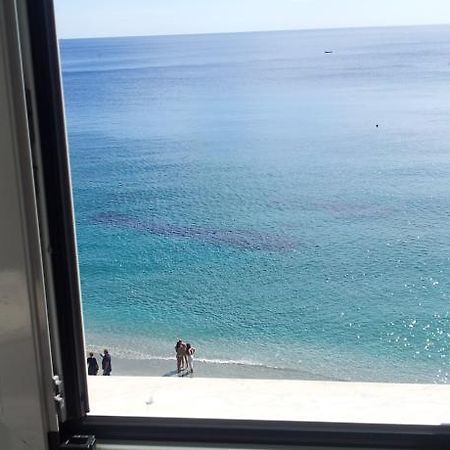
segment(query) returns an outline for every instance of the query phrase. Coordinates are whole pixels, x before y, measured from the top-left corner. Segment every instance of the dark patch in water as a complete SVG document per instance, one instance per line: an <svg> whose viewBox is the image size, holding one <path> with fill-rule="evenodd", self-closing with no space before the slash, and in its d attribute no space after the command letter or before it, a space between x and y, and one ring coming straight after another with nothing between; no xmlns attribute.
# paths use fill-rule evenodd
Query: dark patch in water
<svg viewBox="0 0 450 450"><path fill-rule="evenodd" d="M296 249L298 245L297 241L270 234L266 234L256 231L205 228L198 226L177 225L173 224L142 220L128 215L117 213L102 213L95 216L94 222L112 226L135 230L160 236L170 236L193 239L215 245L229 245L238 248L251 250L274 251L283 251Z"/></svg>

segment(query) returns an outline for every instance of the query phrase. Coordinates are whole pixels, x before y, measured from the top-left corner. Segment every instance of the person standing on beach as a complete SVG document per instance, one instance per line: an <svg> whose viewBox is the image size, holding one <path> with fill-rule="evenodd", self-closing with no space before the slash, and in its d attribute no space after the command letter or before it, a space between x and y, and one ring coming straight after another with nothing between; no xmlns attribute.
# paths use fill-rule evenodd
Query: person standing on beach
<svg viewBox="0 0 450 450"><path fill-rule="evenodd" d="M87 357L88 371L88 375L91 375L96 376L99 370L99 367L97 361L92 352L90 352L89 355L88 359Z"/></svg>
<svg viewBox="0 0 450 450"><path fill-rule="evenodd" d="M107 349L104 349L104 354L100 354L100 355L102 358L102 362L103 376L110 376L110 374L112 370L111 361L111 357Z"/></svg>
<svg viewBox="0 0 450 450"><path fill-rule="evenodd" d="M192 344L188 343L186 345L186 349L187 363L188 373L194 374L193 373L193 357L195 352L195 348L190 345Z"/></svg>
<svg viewBox="0 0 450 450"><path fill-rule="evenodd" d="M176 344L175 349L176 353L177 369L177 373L180 373L185 367L185 354L186 344L180 339L179 339Z"/></svg>

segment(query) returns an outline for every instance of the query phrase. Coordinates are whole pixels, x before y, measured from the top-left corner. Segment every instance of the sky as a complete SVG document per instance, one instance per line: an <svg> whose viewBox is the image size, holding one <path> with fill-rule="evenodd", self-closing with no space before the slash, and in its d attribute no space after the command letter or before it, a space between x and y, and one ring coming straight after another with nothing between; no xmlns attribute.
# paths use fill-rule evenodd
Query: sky
<svg viewBox="0 0 450 450"><path fill-rule="evenodd" d="M450 24L450 0L54 0L59 38L66 38L179 34L303 29L435 24Z"/></svg>

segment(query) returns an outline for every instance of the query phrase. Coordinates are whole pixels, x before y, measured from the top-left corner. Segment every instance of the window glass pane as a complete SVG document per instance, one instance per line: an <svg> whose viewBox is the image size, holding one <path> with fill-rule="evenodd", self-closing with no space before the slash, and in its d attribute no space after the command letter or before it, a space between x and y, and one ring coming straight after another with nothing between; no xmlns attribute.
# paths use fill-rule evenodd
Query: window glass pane
<svg viewBox="0 0 450 450"><path fill-rule="evenodd" d="M449 211L450 25L450 7L445 1L250 1L75 1L56 1L72 172L86 339L93 374L111 375L111 379L89 377L92 413L141 415L415 423L446 423L450 356L449 301ZM191 355L181 344L177 368L175 344L179 338L196 350Z"/></svg>

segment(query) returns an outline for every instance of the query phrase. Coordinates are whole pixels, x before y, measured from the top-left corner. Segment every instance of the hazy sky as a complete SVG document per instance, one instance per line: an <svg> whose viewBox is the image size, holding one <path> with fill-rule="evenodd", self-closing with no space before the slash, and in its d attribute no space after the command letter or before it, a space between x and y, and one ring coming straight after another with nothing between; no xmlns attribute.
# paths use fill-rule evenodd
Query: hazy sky
<svg viewBox="0 0 450 450"><path fill-rule="evenodd" d="M79 37L150 35L270 30L367 26L401 25L450 23L450 0L55 0L58 30L60 38Z"/></svg>

